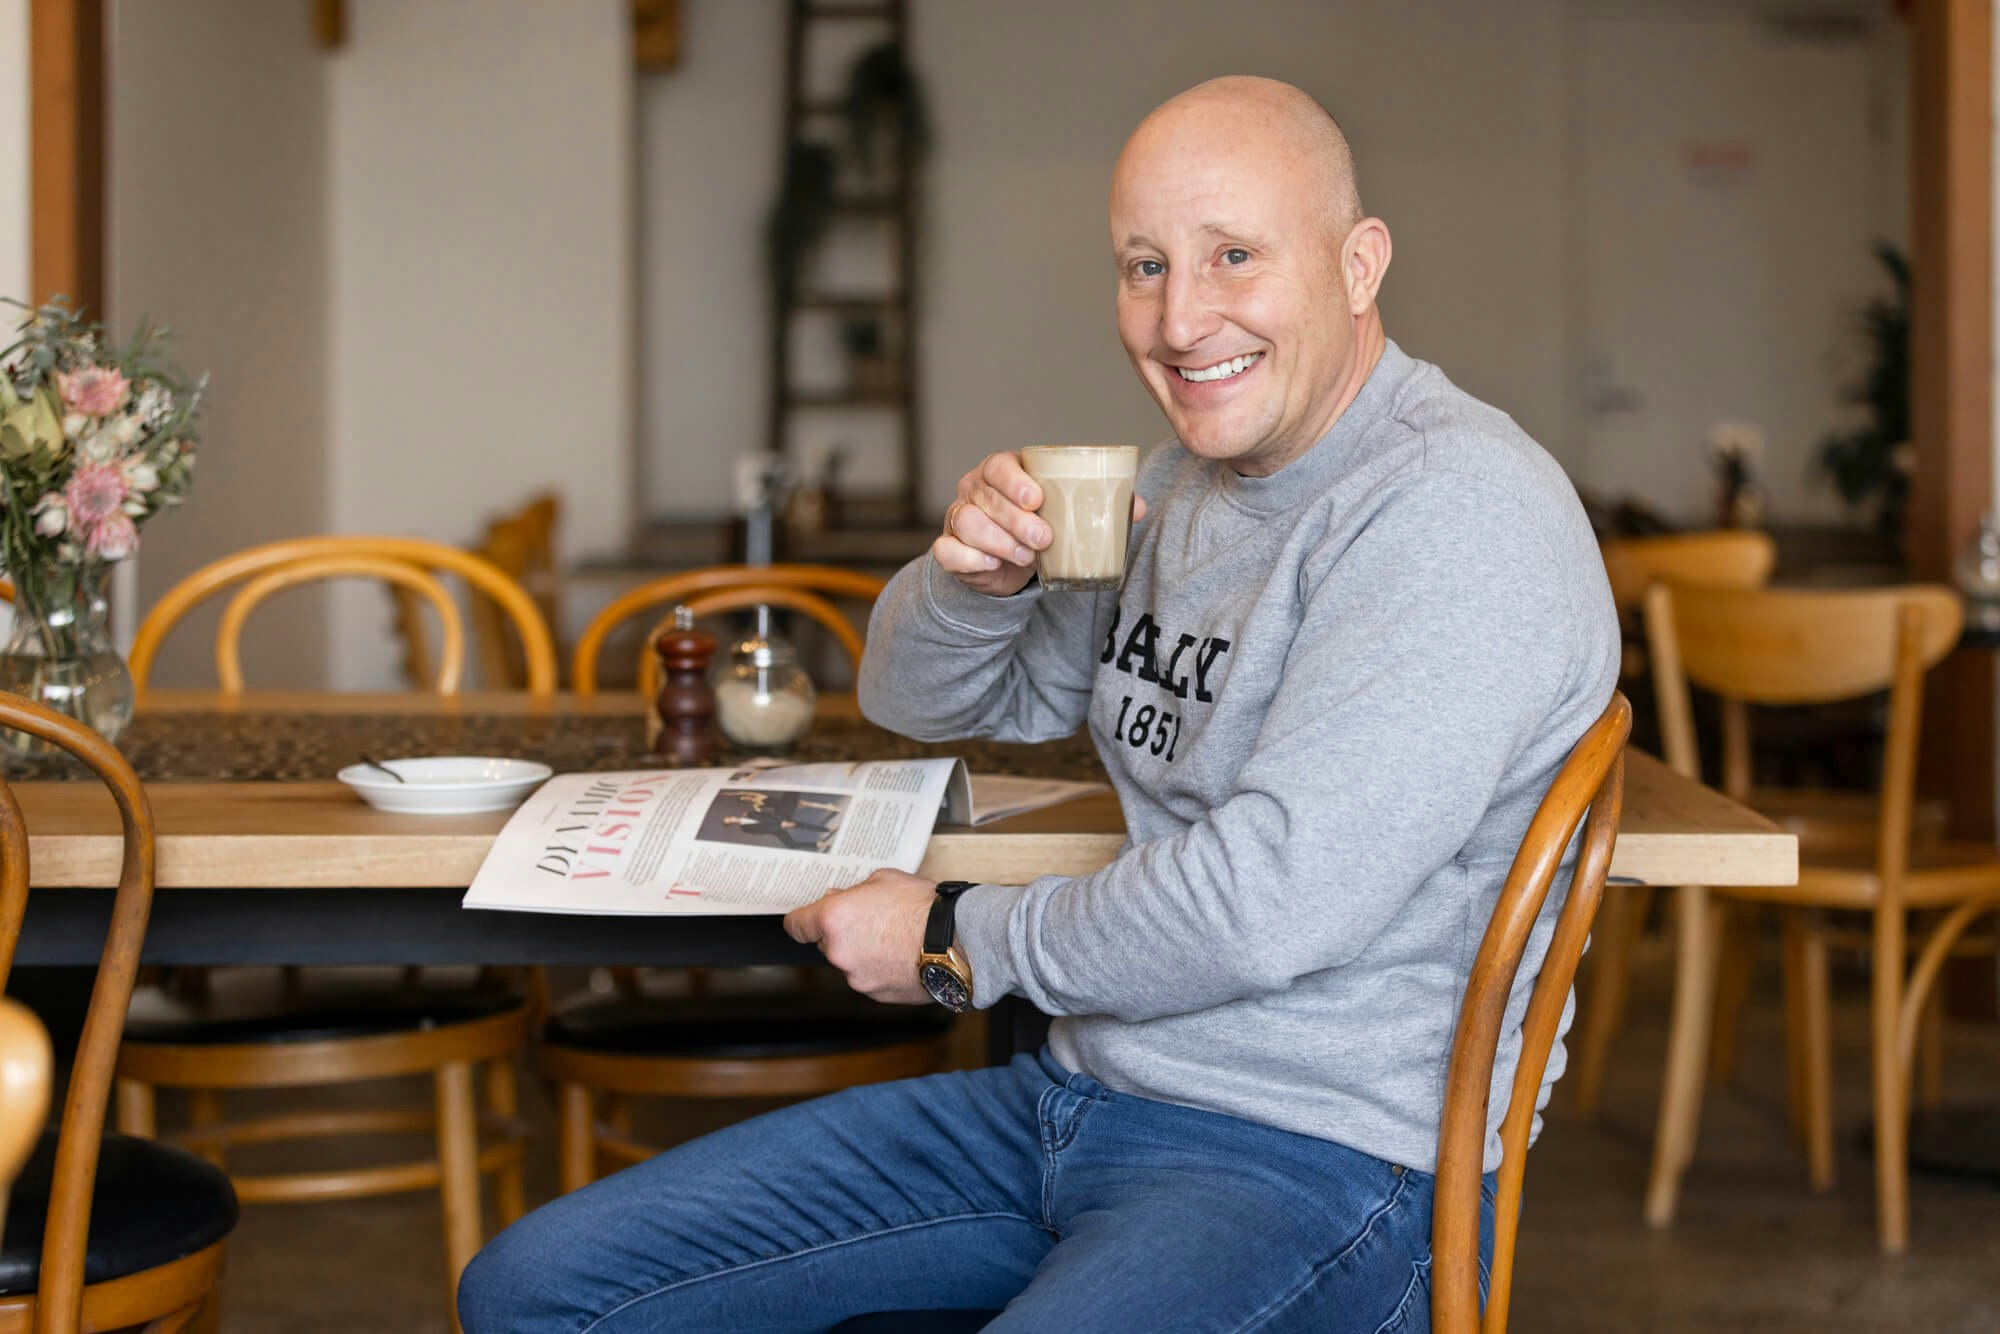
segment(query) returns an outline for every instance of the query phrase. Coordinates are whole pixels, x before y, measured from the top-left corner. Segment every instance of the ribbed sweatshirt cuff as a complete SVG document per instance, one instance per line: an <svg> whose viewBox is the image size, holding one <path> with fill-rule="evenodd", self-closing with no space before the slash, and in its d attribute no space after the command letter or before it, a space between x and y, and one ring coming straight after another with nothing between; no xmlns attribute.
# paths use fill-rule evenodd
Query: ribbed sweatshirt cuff
<svg viewBox="0 0 2000 1334"><path fill-rule="evenodd" d="M932 612L947 625L984 639L1010 638L1022 630L1041 594L1040 581L1034 581L1012 596L996 597L976 592L938 565L933 557L925 555L924 584L926 600Z"/></svg>
<svg viewBox="0 0 2000 1334"><path fill-rule="evenodd" d="M962 892L955 907L955 936L970 965L973 978L973 1003L976 1008L986 1009L1017 988L1018 975L1015 969L1008 922L1011 911L1023 887L981 884Z"/></svg>

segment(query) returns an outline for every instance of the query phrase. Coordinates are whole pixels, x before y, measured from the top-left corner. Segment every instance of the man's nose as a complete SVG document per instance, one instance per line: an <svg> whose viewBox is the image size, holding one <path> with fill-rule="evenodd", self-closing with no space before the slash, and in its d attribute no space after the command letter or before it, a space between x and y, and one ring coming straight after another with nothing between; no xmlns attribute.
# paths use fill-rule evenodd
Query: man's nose
<svg viewBox="0 0 2000 1334"><path fill-rule="evenodd" d="M1219 318L1212 305L1207 288L1196 275L1176 271L1169 275L1165 288L1161 316L1161 338L1175 350L1190 350L1217 329Z"/></svg>

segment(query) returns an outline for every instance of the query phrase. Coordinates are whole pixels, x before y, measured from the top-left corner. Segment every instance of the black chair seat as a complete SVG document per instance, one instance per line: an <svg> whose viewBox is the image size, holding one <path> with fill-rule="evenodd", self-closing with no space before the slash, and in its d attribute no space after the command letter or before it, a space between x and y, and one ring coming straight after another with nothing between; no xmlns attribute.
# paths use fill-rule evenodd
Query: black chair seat
<svg viewBox="0 0 2000 1334"><path fill-rule="evenodd" d="M238 1220L239 1205L227 1174L199 1157L161 1143L105 1132L100 1153L88 1233L84 1281L93 1284L150 1269L193 1254L227 1237ZM58 1138L51 1130L43 1134L8 1196L0 1263L0 1295L36 1292Z"/></svg>
<svg viewBox="0 0 2000 1334"><path fill-rule="evenodd" d="M297 1008L225 1017L135 1021L127 1024L123 1040L137 1044L214 1046L254 1044L270 1045L364 1038L435 1029L491 1017L521 1005L520 999L501 993L460 993L438 994L397 992L316 1001Z"/></svg>
<svg viewBox="0 0 2000 1334"><path fill-rule="evenodd" d="M597 1053L696 1059L778 1059L882 1047L939 1036L951 1027L952 1015L936 1006L890 1006L847 994L729 997L694 1000L617 996L591 1000L558 1011L544 1028L544 1043Z"/></svg>

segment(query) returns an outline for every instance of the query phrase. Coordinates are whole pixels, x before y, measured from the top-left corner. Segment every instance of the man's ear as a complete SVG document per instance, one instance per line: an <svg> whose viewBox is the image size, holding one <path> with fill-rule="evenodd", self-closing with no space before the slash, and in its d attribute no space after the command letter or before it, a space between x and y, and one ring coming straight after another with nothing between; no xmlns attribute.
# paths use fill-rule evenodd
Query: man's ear
<svg viewBox="0 0 2000 1334"><path fill-rule="evenodd" d="M1360 315L1374 304L1392 257L1392 241L1386 224L1378 218L1369 217L1361 220L1349 233L1342 250L1342 270L1351 315Z"/></svg>

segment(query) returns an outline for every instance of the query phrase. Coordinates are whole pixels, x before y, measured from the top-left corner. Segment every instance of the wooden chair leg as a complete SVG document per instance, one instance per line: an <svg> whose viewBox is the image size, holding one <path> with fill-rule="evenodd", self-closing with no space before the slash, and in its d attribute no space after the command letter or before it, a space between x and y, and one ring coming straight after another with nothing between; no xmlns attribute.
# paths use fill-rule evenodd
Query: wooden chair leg
<svg viewBox="0 0 2000 1334"><path fill-rule="evenodd" d="M1803 917L1798 911L1781 911L1781 963L1787 1073L1787 1118L1789 1131L1803 1146L1808 1138L1807 1121L1808 1080L1805 999L1806 944Z"/></svg>
<svg viewBox="0 0 2000 1334"><path fill-rule="evenodd" d="M199 1089L191 1091L189 1105L189 1123L192 1128L199 1129L215 1126L224 1121L221 1095L217 1090ZM227 1170L225 1146L218 1143L199 1149L199 1155L217 1167Z"/></svg>
<svg viewBox="0 0 2000 1334"><path fill-rule="evenodd" d="M1733 1081L1737 1070L1742 1016L1754 971L1757 919L1755 910L1746 904L1723 905L1717 914L1719 942L1716 995L1713 1013L1708 1076L1711 1083L1719 1085Z"/></svg>
<svg viewBox="0 0 2000 1334"><path fill-rule="evenodd" d="M212 1291L202 1305L191 1327L193 1334L221 1334L221 1321L222 1307L220 1286L216 1290Z"/></svg>
<svg viewBox="0 0 2000 1334"><path fill-rule="evenodd" d="M1670 1225L1676 1212L1680 1179L1692 1157L1704 1091L1713 1008L1717 944L1714 909L1706 886L1683 886L1675 889L1676 973L1665 1074L1650 1177L1645 1200L1645 1219L1656 1228Z"/></svg>
<svg viewBox="0 0 2000 1334"><path fill-rule="evenodd" d="M1801 1062L1804 1123L1809 1183L1815 1191L1831 1190L1835 1177L1833 1131L1832 1026L1829 952L1823 926L1816 915L1787 914L1787 929L1798 932L1801 1004Z"/></svg>
<svg viewBox="0 0 2000 1334"><path fill-rule="evenodd" d="M563 1083L559 1089L559 1169L561 1190L566 1193L583 1188L595 1180L595 1108L591 1089L581 1084Z"/></svg>
<svg viewBox="0 0 2000 1334"><path fill-rule="evenodd" d="M1601 1106L1602 1084L1611 1046L1620 1027L1629 994L1630 961L1637 946L1651 898L1650 886L1607 886L1591 941L1589 981L1582 1002L1581 1029L1571 1079L1571 1105L1578 1116L1595 1117Z"/></svg>
<svg viewBox="0 0 2000 1334"><path fill-rule="evenodd" d="M487 1074L487 1100L489 1109L497 1116L511 1121L518 1116L518 1086L516 1070L512 1058L503 1058L490 1063ZM522 1165L518 1162L500 1169L496 1178L496 1201L499 1225L504 1228L519 1220L526 1213Z"/></svg>
<svg viewBox="0 0 2000 1334"><path fill-rule="evenodd" d="M116 1082L117 1125L120 1132L132 1136L149 1139L157 1138L156 1102L155 1091L152 1086L133 1080L120 1078Z"/></svg>
<svg viewBox="0 0 2000 1334"><path fill-rule="evenodd" d="M1871 989L1871 1021L1875 1154L1879 1246L1885 1254L1902 1254L1908 1245L1908 1175L1907 1152L1908 1075L1897 1049L1905 952L1906 919L1901 908L1884 908L1875 912Z"/></svg>
<svg viewBox="0 0 2000 1334"><path fill-rule="evenodd" d="M483 1240L473 1070L469 1061L444 1064L436 1076L437 1144L443 1212L447 1275L446 1291L454 1334L460 1330L456 1312L456 1286L461 1273L477 1252Z"/></svg>
<svg viewBox="0 0 2000 1334"><path fill-rule="evenodd" d="M1941 988L1933 988L1921 1012L1917 1051L1917 1101L1920 1106L1931 1108L1938 1106L1943 1097L1945 1020Z"/></svg>

